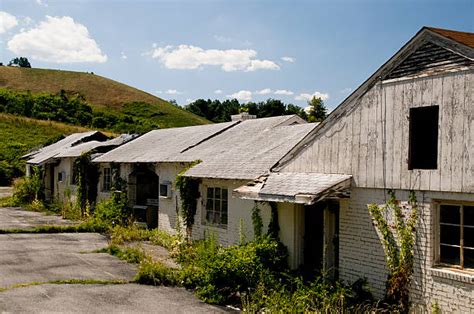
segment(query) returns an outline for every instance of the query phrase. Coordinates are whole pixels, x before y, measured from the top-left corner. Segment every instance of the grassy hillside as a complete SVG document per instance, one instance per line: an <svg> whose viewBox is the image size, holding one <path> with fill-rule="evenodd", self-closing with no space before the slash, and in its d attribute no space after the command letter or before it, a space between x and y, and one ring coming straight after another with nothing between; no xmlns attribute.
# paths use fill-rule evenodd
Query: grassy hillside
<svg viewBox="0 0 474 314"><path fill-rule="evenodd" d="M55 122L44 121L32 119L5 114L0 114L0 185L4 185L8 184L11 177L16 177L21 176L24 170L24 161L20 161L20 157L32 149L43 145L51 143L57 140L62 136L77 132L84 132L89 130L82 127L73 126Z"/></svg>
<svg viewBox="0 0 474 314"><path fill-rule="evenodd" d="M67 94L72 95L81 94L95 111L110 112L139 115L162 128L193 125L209 123L206 119L193 114L181 108L172 105L164 100L130 86L90 73L44 69L9 67L3 65L0 69L0 88L22 91L30 91L34 94L44 93L59 94L61 90L65 90Z"/></svg>

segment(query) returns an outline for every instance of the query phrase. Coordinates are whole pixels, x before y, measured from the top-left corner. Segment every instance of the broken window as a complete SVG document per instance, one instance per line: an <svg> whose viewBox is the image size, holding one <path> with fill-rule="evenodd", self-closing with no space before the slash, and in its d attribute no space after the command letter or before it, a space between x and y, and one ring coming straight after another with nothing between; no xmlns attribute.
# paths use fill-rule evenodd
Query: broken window
<svg viewBox="0 0 474 314"><path fill-rule="evenodd" d="M214 187L207 188L206 210L206 214L205 218L208 223L219 225L227 225L228 211L228 190L226 189Z"/></svg>
<svg viewBox="0 0 474 314"><path fill-rule="evenodd" d="M411 108L410 111L409 136L409 169L437 169L438 145L438 130L439 106L430 106L428 107Z"/></svg>
<svg viewBox="0 0 474 314"><path fill-rule="evenodd" d="M439 229L439 261L444 264L458 266L463 269L466 268L474 268L474 206L468 205L456 205L440 204Z"/></svg>
<svg viewBox="0 0 474 314"><path fill-rule="evenodd" d="M103 171L103 191L110 191L111 187L111 168L104 168Z"/></svg>

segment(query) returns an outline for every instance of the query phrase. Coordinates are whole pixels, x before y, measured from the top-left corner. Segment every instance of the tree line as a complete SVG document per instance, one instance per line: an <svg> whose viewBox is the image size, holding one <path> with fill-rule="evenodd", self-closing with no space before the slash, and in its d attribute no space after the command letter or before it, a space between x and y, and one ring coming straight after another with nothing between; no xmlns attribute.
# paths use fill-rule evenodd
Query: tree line
<svg viewBox="0 0 474 314"><path fill-rule="evenodd" d="M213 122L224 122L231 121L231 116L243 112L247 112L260 118L285 115L295 114L310 122L319 122L325 119L327 115L327 110L322 99L314 97L307 102L308 108L306 111L301 107L291 104L286 104L280 100L276 99L267 99L266 101L256 102L240 103L237 99L223 100L225 101L206 99L198 99L187 105L185 109L195 114L203 117Z"/></svg>

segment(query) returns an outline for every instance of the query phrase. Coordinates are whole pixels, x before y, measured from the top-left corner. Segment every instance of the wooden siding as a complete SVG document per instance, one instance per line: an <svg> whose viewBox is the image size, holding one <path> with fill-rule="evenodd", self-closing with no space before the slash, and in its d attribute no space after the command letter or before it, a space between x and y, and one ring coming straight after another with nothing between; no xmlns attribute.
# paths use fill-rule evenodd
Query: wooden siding
<svg viewBox="0 0 474 314"><path fill-rule="evenodd" d="M469 70L450 72L436 75L379 82L360 98L354 106L336 121L319 130L315 138L291 160L282 167L279 171L298 172L296 171L348 174L353 175L356 187L408 189L474 193L474 121L473 84L474 69ZM408 170L409 116L409 108L439 105L438 168L434 170Z"/></svg>

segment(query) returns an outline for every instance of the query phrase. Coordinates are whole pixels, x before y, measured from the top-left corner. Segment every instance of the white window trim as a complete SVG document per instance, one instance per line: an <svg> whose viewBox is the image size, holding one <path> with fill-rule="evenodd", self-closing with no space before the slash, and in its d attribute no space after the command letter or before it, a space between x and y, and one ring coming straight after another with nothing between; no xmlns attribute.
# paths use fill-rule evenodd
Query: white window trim
<svg viewBox="0 0 474 314"><path fill-rule="evenodd" d="M201 194L206 196L201 198L201 221L202 225L204 225L218 229L227 229L229 222L229 188L216 185L212 185L206 186L204 184L203 189L205 190ZM207 192L208 188L214 188L212 189L218 188L227 190L227 223L225 224L217 224L207 221L206 217L207 209L207 201L208 197Z"/></svg>
<svg viewBox="0 0 474 314"><path fill-rule="evenodd" d="M434 244L433 247L434 258L433 261L433 266L431 269L431 274L439 277L451 279L461 281L467 280L461 278L467 276L469 282L473 282L474 268L462 268L461 265L456 265L441 263L440 260L440 215L441 211L440 209L441 205L463 206L474 206L474 202L464 201L440 200L433 201L434 209L433 230L432 239ZM460 276L455 276L451 275L452 272Z"/></svg>

